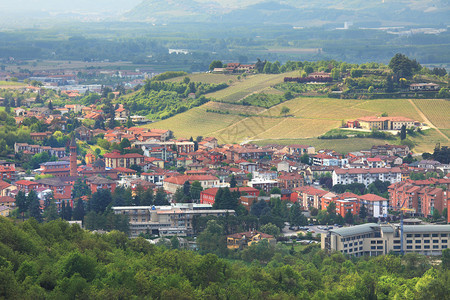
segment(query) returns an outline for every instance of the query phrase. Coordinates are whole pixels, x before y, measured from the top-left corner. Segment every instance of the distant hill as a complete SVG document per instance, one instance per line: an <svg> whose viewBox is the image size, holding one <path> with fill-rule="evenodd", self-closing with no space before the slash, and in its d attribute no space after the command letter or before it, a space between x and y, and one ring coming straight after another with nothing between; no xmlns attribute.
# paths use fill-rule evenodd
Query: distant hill
<svg viewBox="0 0 450 300"><path fill-rule="evenodd" d="M299 26L317 25L327 23L342 23L346 21L357 23L377 22L381 25L449 24L450 0L401 1L386 0L372 1L361 0L323 1L290 0L280 1L247 0L239 1L230 0L226 1L188 0L175 1L171 0L166 1L160 0L144 0L131 11L124 14L125 19L137 21L149 21L159 23L207 22L222 23L236 22L243 23L260 23L289 24Z"/></svg>

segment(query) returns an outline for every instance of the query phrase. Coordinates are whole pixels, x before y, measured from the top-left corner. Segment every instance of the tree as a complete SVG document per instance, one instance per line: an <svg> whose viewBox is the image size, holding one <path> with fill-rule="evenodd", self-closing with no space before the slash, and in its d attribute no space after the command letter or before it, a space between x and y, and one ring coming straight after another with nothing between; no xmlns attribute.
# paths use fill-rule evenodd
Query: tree
<svg viewBox="0 0 450 300"><path fill-rule="evenodd" d="M17 205L19 214L23 214L22 215L24 219L24 213L28 211L29 205L28 201L27 203L27 198L25 192L20 190L16 196L15 199L16 207Z"/></svg>
<svg viewBox="0 0 450 300"><path fill-rule="evenodd" d="M361 219L365 219L367 215L367 210L365 206L365 204L363 204L360 208L359 216Z"/></svg>
<svg viewBox="0 0 450 300"><path fill-rule="evenodd" d="M344 218L345 222L348 224L353 224L354 220L353 214L352 214L350 210L348 210L345 215Z"/></svg>
<svg viewBox="0 0 450 300"><path fill-rule="evenodd" d="M446 249L442 251L442 268L445 270L450 270L450 249Z"/></svg>
<svg viewBox="0 0 450 300"><path fill-rule="evenodd" d="M277 187L275 187L271 189L270 194L281 194L281 189Z"/></svg>
<svg viewBox="0 0 450 300"><path fill-rule="evenodd" d="M47 203L45 208L43 216L47 222L55 220L59 218L59 217L53 194L50 194L46 200Z"/></svg>
<svg viewBox="0 0 450 300"><path fill-rule="evenodd" d="M52 111L53 109L53 105L51 99L48 104L48 109Z"/></svg>
<svg viewBox="0 0 450 300"><path fill-rule="evenodd" d="M437 209L433 209L432 217L434 221L435 220L436 221L441 218L441 215Z"/></svg>
<svg viewBox="0 0 450 300"><path fill-rule="evenodd" d="M372 94L374 91L374 87L373 86L369 86L368 91L368 93Z"/></svg>
<svg viewBox="0 0 450 300"><path fill-rule="evenodd" d="M28 193L27 200L29 207L29 213L30 217L34 218L39 222L43 221L42 220L42 213L41 211L39 199L37 195L34 190L32 190Z"/></svg>
<svg viewBox="0 0 450 300"><path fill-rule="evenodd" d="M335 202L331 202L327 207L327 213L331 215L335 215L336 213L336 206Z"/></svg>
<svg viewBox="0 0 450 300"><path fill-rule="evenodd" d="M237 186L237 182L234 174L231 175L230 184L230 188L233 188Z"/></svg>
<svg viewBox="0 0 450 300"><path fill-rule="evenodd" d="M134 125L134 123L132 121L130 116L129 115L126 123L126 127L129 128L133 127Z"/></svg>
<svg viewBox="0 0 450 300"><path fill-rule="evenodd" d="M80 198L78 198L76 205L73 211L73 219L76 220L83 220L85 215L85 211L84 204L83 200Z"/></svg>
<svg viewBox="0 0 450 300"><path fill-rule="evenodd" d="M298 203L295 203L290 207L289 212L289 221L292 226L298 226L307 225L307 220L305 216L303 214Z"/></svg>
<svg viewBox="0 0 450 300"><path fill-rule="evenodd" d="M303 154L300 158L301 163L305 164L309 164L307 165L311 164L310 158L308 154L304 153L306 154Z"/></svg>
<svg viewBox="0 0 450 300"><path fill-rule="evenodd" d="M223 253L226 249L226 244L225 239L223 235L223 227L215 220L209 220L205 229L197 238L197 243L200 249L204 253Z"/></svg>
<svg viewBox="0 0 450 300"><path fill-rule="evenodd" d="M202 187L200 182L198 181L194 181L191 186L190 189L190 198L193 200L198 201L200 198L200 194L203 190L203 187Z"/></svg>
<svg viewBox="0 0 450 300"><path fill-rule="evenodd" d="M412 73L419 71L421 68L420 64L415 60L410 60L407 56L403 54L397 53L392 58L389 63L389 68L396 74L397 78L405 77L406 78L410 77L414 74Z"/></svg>
<svg viewBox="0 0 450 300"><path fill-rule="evenodd" d="M156 193L154 205L159 206L169 205L169 201L168 203L167 198L165 191L161 188L159 188Z"/></svg>
<svg viewBox="0 0 450 300"><path fill-rule="evenodd" d="M284 115L286 118L286 116L290 111L290 109L288 107L284 106L281 108L281 110L280 114Z"/></svg>
<svg viewBox="0 0 450 300"><path fill-rule="evenodd" d="M275 225L271 223L268 223L260 227L260 231L262 232L273 236L276 237L280 234L280 229Z"/></svg>
<svg viewBox="0 0 450 300"><path fill-rule="evenodd" d="M132 147L131 146L131 145L130 141L126 138L125 138L121 140L120 145L121 152L123 152L124 149Z"/></svg>
<svg viewBox="0 0 450 300"><path fill-rule="evenodd" d="M77 178L77 180L76 180L72 190L72 199L76 199L81 197L84 196L89 195L91 194L91 190L84 180L81 178Z"/></svg>
<svg viewBox="0 0 450 300"><path fill-rule="evenodd" d="M215 60L211 62L209 66L209 70L211 70L211 71L215 69L216 68L221 68L223 67L223 63L219 60Z"/></svg>
<svg viewBox="0 0 450 300"><path fill-rule="evenodd" d="M402 125L400 133L400 138L401 140L405 140L406 138L406 126L404 125Z"/></svg>

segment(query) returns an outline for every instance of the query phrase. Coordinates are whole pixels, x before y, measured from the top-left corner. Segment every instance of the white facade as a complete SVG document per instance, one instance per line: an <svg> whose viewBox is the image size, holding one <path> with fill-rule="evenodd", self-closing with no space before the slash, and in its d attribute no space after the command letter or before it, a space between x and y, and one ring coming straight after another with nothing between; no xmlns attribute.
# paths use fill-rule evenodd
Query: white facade
<svg viewBox="0 0 450 300"><path fill-rule="evenodd" d="M389 181L391 184L396 183L401 181L401 170L398 168L372 168L370 169L340 169L334 170L332 175L333 185L339 184L348 185L346 184L358 183L365 184L366 187L377 180L384 181Z"/></svg>

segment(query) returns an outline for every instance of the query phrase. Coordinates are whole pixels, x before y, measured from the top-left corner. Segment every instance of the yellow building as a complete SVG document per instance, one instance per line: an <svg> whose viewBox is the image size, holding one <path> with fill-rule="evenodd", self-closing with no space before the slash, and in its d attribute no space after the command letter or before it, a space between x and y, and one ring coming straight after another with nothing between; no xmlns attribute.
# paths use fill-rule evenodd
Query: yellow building
<svg viewBox="0 0 450 300"><path fill-rule="evenodd" d="M415 121L411 119L402 117L382 117L370 116L368 117L361 117L356 120L358 123L360 128L371 130L375 129L380 130L401 130L401 127L404 125L408 128L415 126Z"/></svg>
<svg viewBox="0 0 450 300"><path fill-rule="evenodd" d="M249 232L244 232L232 234L227 236L227 245L228 249L242 249L246 247L250 246L254 243L258 243L260 241L264 239L268 239L269 243L274 245L276 242L275 238L271 235L267 234L257 231L247 231Z"/></svg>

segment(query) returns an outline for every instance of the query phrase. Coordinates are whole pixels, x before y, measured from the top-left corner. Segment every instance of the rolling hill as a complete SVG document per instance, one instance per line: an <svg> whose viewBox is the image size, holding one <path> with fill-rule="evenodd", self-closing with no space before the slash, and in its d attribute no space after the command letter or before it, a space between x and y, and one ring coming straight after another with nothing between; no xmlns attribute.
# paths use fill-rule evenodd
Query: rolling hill
<svg viewBox="0 0 450 300"><path fill-rule="evenodd" d="M164 120L147 125L147 127L173 130L176 137L215 136L222 143L232 143L253 142L262 144L271 143L289 144L296 143L305 143L320 147L336 148L341 151L351 151L382 143L396 143L400 141L388 141L367 138L361 139L352 138L344 140L321 140L316 137L341 126L343 121L364 116L380 115L387 112L389 116L402 116L411 118L418 121L425 122L424 115L442 134L435 129L428 129L425 134L410 138L416 145L415 151L419 152L432 151L436 143L449 144L450 125L448 115L450 111L450 101L440 100L379 99L373 100L349 100L333 99L322 97L305 97L292 99L267 109L260 107L242 105L240 99L257 92L270 90L272 86L283 81L285 74L270 75L264 74L256 74L239 81L233 76L228 76L234 80L230 87L217 92L205 95L216 100ZM193 81L202 78L207 82L227 81L227 76L216 74L195 74L190 76ZM285 117L280 113L283 106L289 107L290 111L289 115ZM175 81L181 79L171 79Z"/></svg>

